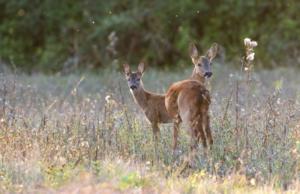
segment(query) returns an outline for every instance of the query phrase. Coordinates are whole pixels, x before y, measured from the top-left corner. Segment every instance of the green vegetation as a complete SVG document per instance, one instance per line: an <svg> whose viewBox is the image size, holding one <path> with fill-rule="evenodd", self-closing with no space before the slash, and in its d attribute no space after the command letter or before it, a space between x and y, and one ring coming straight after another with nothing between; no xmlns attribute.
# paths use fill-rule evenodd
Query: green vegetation
<svg viewBox="0 0 300 194"><path fill-rule="evenodd" d="M154 66L170 66L188 64L187 49L189 42L196 41L200 44L200 49L205 50L213 42L219 42L225 49L227 59L231 60L240 57L241 38L250 37L258 41L257 54L262 66L267 67L279 65L296 65L299 58L300 10L300 2L296 0L275 1L239 0L223 0L211 1L207 0L195 1L191 0L179 1L166 0L162 1L158 0L152 1L127 0L93 1L85 0L81 1L33 0L0 0L0 60L11 65L27 71L64 72L77 68L94 68L108 66L115 60L116 64L126 61L134 63L144 60Z"/></svg>
<svg viewBox="0 0 300 194"><path fill-rule="evenodd" d="M67 193L77 190L88 193L96 193L100 191L110 193L129 192L164 193L259 193L282 192L286 189L292 193L297 193L300 188L299 176L300 168L300 138L299 134L300 102L299 77L294 69L281 68L253 73L251 95L247 96L246 87L241 78L242 74L227 66L222 66L215 64L211 86L212 99L211 112L211 122L215 144L206 157L200 144L194 168L181 171L184 159L189 149L189 138L184 126L181 126L179 143L180 155L174 160L172 156L172 124L161 125L161 136L157 150L159 158L155 155L151 127L131 97L124 76L114 71L103 72L99 75L85 74L86 75L50 76L39 74L32 76L25 75L1 74L0 97L0 193L42 193L60 191ZM158 92L164 91L174 81L183 79L191 73L192 66L179 73L170 73L148 69L143 77L146 89ZM238 105L238 114L236 111L237 91L239 95ZM236 88L236 80L240 80L239 89Z"/></svg>
<svg viewBox="0 0 300 194"><path fill-rule="evenodd" d="M300 84L299 69L290 66L299 64L300 2L296 0L276 1L205 0L165 1L114 0L104 1L9 0L0 0L0 193L281 193L300 193ZM206 85L211 94L210 116L214 143L211 150L205 152L200 144L190 167L186 165L189 151L189 137L185 125L180 127L178 155L172 156L172 124L160 125L161 133L158 144L153 141L151 126L130 95L124 75L120 74L121 63L126 62L133 65L143 60L150 64L143 77L145 89L162 94L173 82L187 78L192 72L192 67L188 54L188 44L192 41L199 43L199 48L202 53L215 41L222 45L219 58L226 56L229 64L214 62L213 75ZM240 50L244 37L249 37L257 41L244 40L245 50ZM277 67L272 69L263 68L255 72L258 67ZM238 67L230 64L243 65Z"/></svg>

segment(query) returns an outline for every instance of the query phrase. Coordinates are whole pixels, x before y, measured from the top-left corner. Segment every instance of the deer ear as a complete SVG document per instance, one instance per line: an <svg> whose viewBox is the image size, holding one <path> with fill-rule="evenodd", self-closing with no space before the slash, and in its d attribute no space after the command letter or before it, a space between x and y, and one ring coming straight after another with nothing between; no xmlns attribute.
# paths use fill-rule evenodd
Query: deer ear
<svg viewBox="0 0 300 194"><path fill-rule="evenodd" d="M210 49L208 50L206 55L209 59L211 61L215 58L219 50L219 45L217 43L213 43Z"/></svg>
<svg viewBox="0 0 300 194"><path fill-rule="evenodd" d="M193 63L196 64L197 62L198 56L199 56L197 47L196 46L194 43L190 43L189 49L189 53Z"/></svg>
<svg viewBox="0 0 300 194"><path fill-rule="evenodd" d="M142 75L143 74L145 69L145 65L142 61L138 66L138 73L139 71Z"/></svg>
<svg viewBox="0 0 300 194"><path fill-rule="evenodd" d="M124 71L126 75L130 74L131 70L130 72L130 66L127 64L123 64Z"/></svg>

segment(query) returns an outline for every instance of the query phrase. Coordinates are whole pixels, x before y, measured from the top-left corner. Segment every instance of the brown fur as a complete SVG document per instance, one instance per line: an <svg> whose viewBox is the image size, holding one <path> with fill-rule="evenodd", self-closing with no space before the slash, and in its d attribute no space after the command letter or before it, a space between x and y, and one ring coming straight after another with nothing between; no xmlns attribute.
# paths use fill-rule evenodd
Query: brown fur
<svg viewBox="0 0 300 194"><path fill-rule="evenodd" d="M169 116L165 107L165 97L166 96L153 93L147 91L142 87L136 91L132 92L136 103L138 104L145 114L150 123L151 123L154 135L158 135L156 134L159 133L159 123L171 123L172 121L171 117Z"/></svg>
<svg viewBox="0 0 300 194"><path fill-rule="evenodd" d="M209 93L203 84L205 80L203 69L207 71L207 62L210 62L216 56L217 46L215 43L208 51L205 57L204 56L198 57L198 52L195 46L193 44L190 52L192 60L195 66L192 74L189 79L173 84L168 91L166 95L155 94L145 90L143 86L142 80L138 81L137 87L131 91L135 101L141 108L152 125L153 134L156 139L159 132L158 123L169 123L173 120L174 125L173 132L173 150L175 150L177 145L177 138L179 130L179 125L183 119L184 122L190 125L191 129L191 137L195 140L192 147L196 147L199 138L203 139L203 144L206 148L206 139L202 128L204 124L206 135L212 145L213 142L210 130L208 110L210 102L210 98ZM144 69L144 63L139 64L137 72L131 72L130 68L128 64L124 64L124 72L130 88L130 78L141 79Z"/></svg>
<svg viewBox="0 0 300 194"><path fill-rule="evenodd" d="M144 64L140 63L139 67L137 72L131 72L129 66L125 64L124 67L125 72L127 80L129 80L129 78L135 79L139 82L134 84L139 87L135 88L137 89L131 90L131 92L135 101L143 111L146 116L152 127L154 137L157 138L158 134L160 133L159 124L160 123L171 123L173 119L169 116L165 107L165 95L156 94L148 91L144 89L143 83L142 80L138 81L139 78L140 80L144 71Z"/></svg>
<svg viewBox="0 0 300 194"><path fill-rule="evenodd" d="M189 126L189 132L191 136L191 149L195 149L197 147L199 139L201 138L204 147L207 148L206 138L211 146L213 144L213 140L210 128L209 108L210 102L210 95L204 84L205 80L205 74L210 73L210 67L212 59L216 56L218 48L216 44L210 48L205 56L198 56L198 51L194 45L191 46L190 54L193 62L195 66L192 75L189 79L177 82L171 85L166 94L165 99L165 105L168 113L173 119L174 124L173 133L173 151L175 151L177 146L178 132L179 125L182 121Z"/></svg>
<svg viewBox="0 0 300 194"><path fill-rule="evenodd" d="M166 108L169 114L174 120L174 129L173 146L173 150L175 150L177 146L178 126L182 121L189 126L189 132L191 136L192 140L191 144L192 148L196 148L197 143L200 137L204 147L207 147L206 137L211 145L213 141L209 124L209 113L210 97L209 92L201 82L194 80L183 80L172 85L166 94L165 100L166 104ZM205 130L204 134L203 126Z"/></svg>

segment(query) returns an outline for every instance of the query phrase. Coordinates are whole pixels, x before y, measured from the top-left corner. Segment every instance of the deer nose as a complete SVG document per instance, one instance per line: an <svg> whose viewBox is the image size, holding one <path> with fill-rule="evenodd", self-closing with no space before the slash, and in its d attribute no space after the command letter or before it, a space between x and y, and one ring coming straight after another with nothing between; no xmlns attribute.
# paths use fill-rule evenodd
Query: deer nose
<svg viewBox="0 0 300 194"><path fill-rule="evenodd" d="M204 77L210 78L211 77L213 73L211 72L206 72L204 75Z"/></svg>
<svg viewBox="0 0 300 194"><path fill-rule="evenodd" d="M137 89L138 88L134 85L132 85L131 84L130 89L135 90L133 89Z"/></svg>

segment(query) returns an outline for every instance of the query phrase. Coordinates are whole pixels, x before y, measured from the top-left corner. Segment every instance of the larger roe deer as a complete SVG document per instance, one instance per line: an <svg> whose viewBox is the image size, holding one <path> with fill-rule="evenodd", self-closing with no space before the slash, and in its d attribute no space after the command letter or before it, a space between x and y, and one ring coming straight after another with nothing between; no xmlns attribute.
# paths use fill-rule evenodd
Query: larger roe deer
<svg viewBox="0 0 300 194"><path fill-rule="evenodd" d="M194 69L192 75L189 79L177 82L171 85L166 94L165 99L165 105L168 113L173 119L174 124L173 133L173 152L175 152L177 145L178 132L179 128L179 124L182 122L188 125L191 138L191 149L194 150L198 144L199 138L201 138L204 149L207 147L206 138L208 139L210 145L214 144L213 143L213 139L211 134L210 125L209 109L210 101L210 97L209 92L204 85L205 79L212 76L211 65L212 61L215 57L218 51L218 46L215 42L207 52L206 56L199 56L198 51L195 45L193 43L190 47L190 54L192 61L194 65ZM205 134L203 129L203 128L205 128Z"/></svg>

